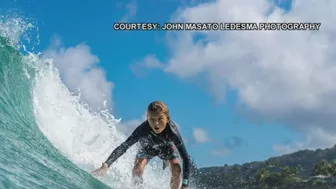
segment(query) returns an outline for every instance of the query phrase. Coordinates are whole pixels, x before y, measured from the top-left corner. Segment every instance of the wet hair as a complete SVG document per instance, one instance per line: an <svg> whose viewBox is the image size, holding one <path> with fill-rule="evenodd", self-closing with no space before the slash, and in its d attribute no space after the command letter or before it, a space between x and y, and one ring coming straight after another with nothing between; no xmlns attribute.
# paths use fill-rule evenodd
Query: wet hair
<svg viewBox="0 0 336 189"><path fill-rule="evenodd" d="M160 101L154 101L150 103L147 109L148 112L163 113L168 117L166 118L170 118L169 112L169 108L168 107L164 102Z"/></svg>

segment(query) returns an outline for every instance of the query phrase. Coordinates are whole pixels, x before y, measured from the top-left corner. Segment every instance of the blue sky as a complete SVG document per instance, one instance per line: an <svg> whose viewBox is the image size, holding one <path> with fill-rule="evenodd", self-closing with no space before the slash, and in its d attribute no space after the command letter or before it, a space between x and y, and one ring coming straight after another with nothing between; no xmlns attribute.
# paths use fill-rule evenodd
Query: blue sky
<svg viewBox="0 0 336 189"><path fill-rule="evenodd" d="M160 31L133 31L127 32L113 31L112 24L126 18L129 22L168 22L177 11L191 6L202 7L201 2L181 2L176 0L164 1L156 1L152 3L136 1L67 1L63 0L55 1L26 1L22 0L12 1L6 0L1 4L1 11L7 12L15 8L25 17L36 21L39 28L40 43L36 51L43 51L49 47L54 36L59 36L65 48L84 43L91 47L91 53L99 57L99 64L107 73L107 80L113 82L114 86L112 93L113 109L115 117L121 117L124 121L140 119L143 115L148 103L154 100L163 100L170 106L172 117L181 127L181 132L186 139L188 149L198 165L202 167L207 166L216 166L260 160L283 153L274 146L283 147L279 149L297 149L301 141L307 137L305 132L296 127L289 127L294 121L286 118L290 117L286 108L292 108L291 104L287 104L281 111L287 112L282 114L277 111L273 115L269 110L253 106L247 99L243 99L243 90L231 83L232 87L238 88L225 94L225 103L218 100L213 92L217 85L209 91L209 78L203 79L201 74L196 77L198 82L193 78L184 79L181 70L168 72L160 69L147 69L145 75L139 77L131 67L140 62L148 55L154 54L162 64L174 65L168 61L174 56L178 57L167 44L166 32ZM258 110L250 114L256 116L257 123L237 111L237 104L241 99L253 110ZM193 134L196 128L200 128L207 133L206 140L197 142ZM278 5L289 11L291 1L279 1ZM267 101L269 103L277 100L279 96ZM198 9L189 8L193 11L197 11ZM214 73L213 69L208 74ZM229 35L226 40L230 41Z"/></svg>

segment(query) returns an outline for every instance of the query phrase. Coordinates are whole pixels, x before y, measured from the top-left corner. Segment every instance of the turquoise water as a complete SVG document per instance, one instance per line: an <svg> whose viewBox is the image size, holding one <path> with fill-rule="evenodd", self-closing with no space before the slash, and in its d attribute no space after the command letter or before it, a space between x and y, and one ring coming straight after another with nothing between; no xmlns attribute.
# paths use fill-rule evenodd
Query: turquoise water
<svg viewBox="0 0 336 189"><path fill-rule="evenodd" d="M40 131L38 125L36 124L35 117L33 110L32 92L33 80L29 80L26 74L31 74L30 77L34 76L34 69L25 64L23 56L13 46L9 45L8 39L0 36L0 130L0 140L2 144L0 146L0 188L32 188L36 189L43 188L110 188L96 179L86 172L80 169L60 153Z"/></svg>
<svg viewBox="0 0 336 189"><path fill-rule="evenodd" d="M115 147L125 140L126 136L118 128L119 121L112 116L108 111L91 112L89 107L81 102L79 94L72 93L63 82L56 65L52 59L48 59L26 49L22 40L31 38L25 32L29 25L15 18L10 21L0 20L0 142L0 189L28 188L38 189L42 188L69 189L103 189L107 188L120 189L131 188L131 173L137 146L135 145L131 148L111 166L107 176L100 178L93 177L90 172L100 166L106 159ZM170 176L169 169L161 170L162 161L153 159L146 168L144 175L145 189L169 188Z"/></svg>

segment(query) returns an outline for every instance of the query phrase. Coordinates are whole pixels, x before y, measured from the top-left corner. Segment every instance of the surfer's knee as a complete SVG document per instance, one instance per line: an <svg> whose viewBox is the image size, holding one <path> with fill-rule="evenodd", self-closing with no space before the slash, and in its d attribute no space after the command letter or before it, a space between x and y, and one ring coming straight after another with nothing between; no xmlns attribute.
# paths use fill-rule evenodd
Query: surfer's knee
<svg viewBox="0 0 336 189"><path fill-rule="evenodd" d="M147 163L147 160L145 159L137 159L134 165L133 172L134 174L138 175L142 175L144 171L144 169Z"/></svg>

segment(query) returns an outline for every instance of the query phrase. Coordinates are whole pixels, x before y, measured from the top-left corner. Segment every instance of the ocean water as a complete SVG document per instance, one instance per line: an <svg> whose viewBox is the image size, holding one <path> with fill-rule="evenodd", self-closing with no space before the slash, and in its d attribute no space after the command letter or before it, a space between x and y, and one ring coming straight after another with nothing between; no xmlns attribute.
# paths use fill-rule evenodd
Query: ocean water
<svg viewBox="0 0 336 189"><path fill-rule="evenodd" d="M107 175L102 178L96 178L89 173L99 167L106 159L115 147L116 147L127 138L116 126L120 120L114 118L107 109L99 112L91 112L88 106L81 102L80 95L72 93L63 82L57 69L53 63L53 59L43 59L38 52L34 52L32 48L28 50L24 44L37 34L31 36L27 31L34 26L20 18L6 18L2 17L0 21L0 139L0 189L28 188L39 189L46 188L65 189L103 189L107 188L120 189L132 188L131 182L131 171L137 146L132 147L118 160L111 167ZM139 188L154 189L169 189L170 174L169 169L161 170L161 160L153 160L146 168L144 175L145 186Z"/></svg>

